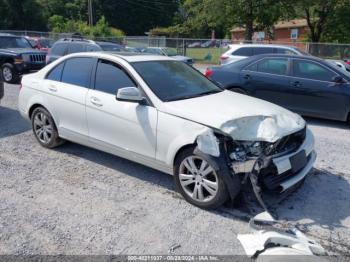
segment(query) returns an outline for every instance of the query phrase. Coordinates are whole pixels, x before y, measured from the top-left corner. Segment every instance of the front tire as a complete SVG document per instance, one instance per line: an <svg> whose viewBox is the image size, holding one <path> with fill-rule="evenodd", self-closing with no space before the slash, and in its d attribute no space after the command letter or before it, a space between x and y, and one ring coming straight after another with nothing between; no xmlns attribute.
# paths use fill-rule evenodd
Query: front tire
<svg viewBox="0 0 350 262"><path fill-rule="evenodd" d="M58 133L57 128L51 115L46 109L42 107L38 107L33 111L31 119L33 132L37 140L40 144L41 145L46 148L52 148L56 147L60 145L64 142L59 136Z"/></svg>
<svg viewBox="0 0 350 262"><path fill-rule="evenodd" d="M221 175L203 158L194 154L194 148L189 148L182 151L175 161L175 172L174 176L176 185L178 190L187 201L192 204L201 208L208 209L214 209L224 204L228 200L229 196L225 183Z"/></svg>
<svg viewBox="0 0 350 262"><path fill-rule="evenodd" d="M3 80L7 83L13 84L18 83L19 79L19 77L12 63L6 63L1 66L1 75Z"/></svg>

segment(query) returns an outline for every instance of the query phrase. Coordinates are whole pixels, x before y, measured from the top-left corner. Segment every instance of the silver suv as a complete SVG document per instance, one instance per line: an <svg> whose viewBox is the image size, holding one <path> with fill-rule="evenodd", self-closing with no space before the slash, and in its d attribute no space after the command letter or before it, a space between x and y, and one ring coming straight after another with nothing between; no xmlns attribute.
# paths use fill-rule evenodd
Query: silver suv
<svg viewBox="0 0 350 262"><path fill-rule="evenodd" d="M280 54L299 55L310 55L307 53L302 51L295 47L291 46L278 45L262 44L233 44L229 46L229 50L220 56L220 64L229 64L243 59L251 56L256 55L274 53Z"/></svg>

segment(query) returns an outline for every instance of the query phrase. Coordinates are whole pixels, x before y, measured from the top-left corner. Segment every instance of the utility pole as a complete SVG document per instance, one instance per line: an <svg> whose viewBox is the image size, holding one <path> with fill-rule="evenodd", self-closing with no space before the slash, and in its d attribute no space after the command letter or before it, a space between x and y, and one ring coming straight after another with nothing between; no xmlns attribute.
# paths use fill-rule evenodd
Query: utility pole
<svg viewBox="0 0 350 262"><path fill-rule="evenodd" d="M88 11L89 25L92 26L93 26L93 11L92 0L88 0Z"/></svg>

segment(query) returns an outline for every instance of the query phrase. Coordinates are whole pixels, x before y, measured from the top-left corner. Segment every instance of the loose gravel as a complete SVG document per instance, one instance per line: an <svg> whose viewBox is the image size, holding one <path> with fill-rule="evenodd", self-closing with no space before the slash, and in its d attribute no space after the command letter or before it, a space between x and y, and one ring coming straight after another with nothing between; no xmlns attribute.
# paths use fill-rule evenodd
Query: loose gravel
<svg viewBox="0 0 350 262"><path fill-rule="evenodd" d="M232 255L245 254L237 238L237 234L250 232L247 221L254 208L242 208L224 207L216 211L205 211L188 204L174 189L172 177L154 170L109 154L72 143L68 143L54 150L43 149L35 140L28 122L21 118L17 110L18 85L5 85L5 98L1 101L0 112L0 254L85 254L169 254L171 247L175 247L173 254L209 254ZM315 135L318 157L315 167L314 175L309 176L301 188L279 204L274 206L274 213L281 219L298 225L307 235L316 239L333 254L345 254L349 251L350 235L350 128L347 124L331 121L307 119L309 125Z"/></svg>

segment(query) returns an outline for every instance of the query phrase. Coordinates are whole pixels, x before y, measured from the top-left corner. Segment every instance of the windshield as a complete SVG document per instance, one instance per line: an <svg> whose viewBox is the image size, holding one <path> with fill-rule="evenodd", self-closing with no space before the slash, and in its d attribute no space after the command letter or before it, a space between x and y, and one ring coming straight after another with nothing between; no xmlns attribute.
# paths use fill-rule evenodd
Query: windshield
<svg viewBox="0 0 350 262"><path fill-rule="evenodd" d="M31 44L24 38L20 37L0 37L0 48L32 48Z"/></svg>
<svg viewBox="0 0 350 262"><path fill-rule="evenodd" d="M214 84L200 73L191 67L180 61L148 61L144 62L135 62L131 64L148 85L155 95L164 102L187 99L211 94L223 91L223 90Z"/></svg>
<svg viewBox="0 0 350 262"><path fill-rule="evenodd" d="M100 48L101 47L103 51L125 51L125 50L122 46L114 44L100 44Z"/></svg>

